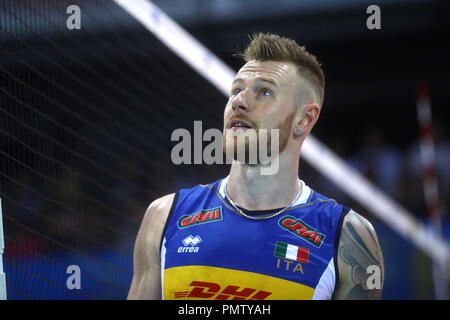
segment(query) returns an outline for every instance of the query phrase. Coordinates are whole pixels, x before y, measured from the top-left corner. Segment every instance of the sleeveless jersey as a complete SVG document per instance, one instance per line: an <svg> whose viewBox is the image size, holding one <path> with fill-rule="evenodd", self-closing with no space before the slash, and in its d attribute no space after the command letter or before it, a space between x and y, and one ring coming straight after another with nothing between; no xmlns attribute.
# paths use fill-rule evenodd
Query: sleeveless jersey
<svg viewBox="0 0 450 320"><path fill-rule="evenodd" d="M163 299L177 299L258 300L331 299L336 283L339 278L337 267L337 251L343 218L349 209L314 191L302 182L302 191L294 204L284 212L271 218L258 220L242 217L225 198L224 191L228 177L207 185L199 185L190 189L182 189L176 193L161 239L161 275Z"/></svg>

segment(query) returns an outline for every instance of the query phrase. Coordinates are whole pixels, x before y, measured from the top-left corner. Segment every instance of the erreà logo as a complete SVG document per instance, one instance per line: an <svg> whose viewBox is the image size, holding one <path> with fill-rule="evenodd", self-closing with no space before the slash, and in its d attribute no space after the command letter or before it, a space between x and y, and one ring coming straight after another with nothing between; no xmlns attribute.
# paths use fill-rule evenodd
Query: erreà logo
<svg viewBox="0 0 450 320"><path fill-rule="evenodd" d="M305 223L301 220L291 216L283 216L279 221L279 225L284 229L306 241L314 246L318 248L322 245L325 235L319 232Z"/></svg>
<svg viewBox="0 0 450 320"><path fill-rule="evenodd" d="M211 209L204 209L200 211L193 214L188 215L184 215L178 220L177 225L179 229L190 227L195 225L217 221L222 220L222 213L221 206Z"/></svg>

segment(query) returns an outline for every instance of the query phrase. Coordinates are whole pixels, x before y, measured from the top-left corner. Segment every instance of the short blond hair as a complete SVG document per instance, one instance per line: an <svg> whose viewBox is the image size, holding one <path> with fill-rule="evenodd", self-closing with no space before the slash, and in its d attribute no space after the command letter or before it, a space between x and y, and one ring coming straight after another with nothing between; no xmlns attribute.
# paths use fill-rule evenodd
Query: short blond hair
<svg viewBox="0 0 450 320"><path fill-rule="evenodd" d="M294 40L274 34L266 33L255 33L251 38L251 42L246 46L244 53L237 54L247 62L252 60L261 61L274 61L291 62L297 66L299 74L309 83L317 98L319 106L322 106L324 97L325 79L324 73L316 57L308 52L305 47L298 44Z"/></svg>

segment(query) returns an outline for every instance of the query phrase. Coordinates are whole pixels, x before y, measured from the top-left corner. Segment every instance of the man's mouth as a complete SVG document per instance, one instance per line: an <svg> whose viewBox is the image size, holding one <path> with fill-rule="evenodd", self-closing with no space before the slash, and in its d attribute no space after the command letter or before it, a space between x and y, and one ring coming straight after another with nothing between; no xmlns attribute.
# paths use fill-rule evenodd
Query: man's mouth
<svg viewBox="0 0 450 320"><path fill-rule="evenodd" d="M247 130L246 129L252 128L251 124L250 124L247 122L239 119L235 119L231 121L228 127L228 129L236 130L241 129Z"/></svg>

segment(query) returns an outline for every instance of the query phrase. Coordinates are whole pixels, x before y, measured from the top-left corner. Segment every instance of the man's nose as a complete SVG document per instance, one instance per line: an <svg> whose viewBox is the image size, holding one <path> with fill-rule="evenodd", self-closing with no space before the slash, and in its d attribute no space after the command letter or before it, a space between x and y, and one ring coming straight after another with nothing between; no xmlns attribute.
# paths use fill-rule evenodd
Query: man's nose
<svg viewBox="0 0 450 320"><path fill-rule="evenodd" d="M232 107L233 111L238 112L249 111L250 108L248 103L247 98L248 89L247 89L240 91L236 97L232 100Z"/></svg>

